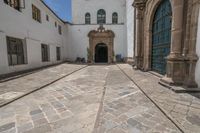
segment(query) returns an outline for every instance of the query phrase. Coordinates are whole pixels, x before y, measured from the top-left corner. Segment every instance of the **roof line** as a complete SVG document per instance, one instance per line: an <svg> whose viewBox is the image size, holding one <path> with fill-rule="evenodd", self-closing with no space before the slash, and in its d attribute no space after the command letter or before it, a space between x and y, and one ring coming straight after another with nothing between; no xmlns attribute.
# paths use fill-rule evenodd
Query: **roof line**
<svg viewBox="0 0 200 133"><path fill-rule="evenodd" d="M58 16L46 3L42 0L40 0L43 4L44 5L56 16L59 20L65 24L65 23L69 23L71 22L65 21Z"/></svg>

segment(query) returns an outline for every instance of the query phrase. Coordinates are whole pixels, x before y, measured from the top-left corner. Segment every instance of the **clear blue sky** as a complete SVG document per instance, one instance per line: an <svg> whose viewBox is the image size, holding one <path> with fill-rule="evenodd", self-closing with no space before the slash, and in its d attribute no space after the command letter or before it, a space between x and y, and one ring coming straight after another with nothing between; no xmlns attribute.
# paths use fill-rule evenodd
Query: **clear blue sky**
<svg viewBox="0 0 200 133"><path fill-rule="evenodd" d="M71 0L44 0L45 3L56 13L59 17L65 21L70 21L71 23Z"/></svg>

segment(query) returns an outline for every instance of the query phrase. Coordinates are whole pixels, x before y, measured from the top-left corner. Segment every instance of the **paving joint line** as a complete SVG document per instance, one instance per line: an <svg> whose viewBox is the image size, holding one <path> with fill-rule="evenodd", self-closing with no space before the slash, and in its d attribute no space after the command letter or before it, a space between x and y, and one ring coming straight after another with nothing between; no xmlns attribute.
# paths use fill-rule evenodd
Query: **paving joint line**
<svg viewBox="0 0 200 133"><path fill-rule="evenodd" d="M80 68L74 71L59 78L50 82L51 83L48 83L38 88L24 94L9 101L5 103L0 105L0 109L1 108L7 105L20 99L30 94L38 91L46 87L51 85L60 80L62 80L62 79L67 77L83 69L88 67L88 65L85 66Z"/></svg>
<svg viewBox="0 0 200 133"><path fill-rule="evenodd" d="M158 104L145 93L147 92L144 92L142 88L128 75L127 75L125 71L122 70L120 66L117 65L118 68L126 75L128 79L132 81L140 90L155 106L163 113L165 117L171 121L179 130L180 132L184 133L184 130L177 124L176 124L175 120L172 119L174 118L172 118L168 115L167 114L161 107L158 106L160 105L156 105Z"/></svg>
<svg viewBox="0 0 200 133"><path fill-rule="evenodd" d="M108 72L105 79L105 84L102 86L104 87L103 92L100 103L96 118L94 127L92 133L97 133L97 131L99 124L101 117L100 119L103 108L105 96L107 87L106 88L107 82L107 81L109 70Z"/></svg>

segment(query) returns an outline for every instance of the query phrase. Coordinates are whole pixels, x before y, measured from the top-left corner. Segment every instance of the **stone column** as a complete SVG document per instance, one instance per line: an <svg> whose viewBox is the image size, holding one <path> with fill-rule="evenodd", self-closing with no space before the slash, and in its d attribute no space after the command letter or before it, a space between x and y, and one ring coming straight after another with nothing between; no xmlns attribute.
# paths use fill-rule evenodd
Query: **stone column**
<svg viewBox="0 0 200 133"><path fill-rule="evenodd" d="M191 20L189 32L190 34L189 42L188 53L186 57L187 61L188 71L187 77L185 79L184 85L187 87L191 88L195 88L198 87L197 83L195 81L195 72L196 64L198 60L198 57L196 53L196 45L197 33L198 25L199 9L199 3L197 1L193 1L192 6Z"/></svg>
<svg viewBox="0 0 200 133"><path fill-rule="evenodd" d="M145 2L140 0L140 1L135 0L133 4L133 5L136 9L136 30L135 28L136 32L135 31L136 35L136 39L135 43L136 41L135 50L135 61L136 69L141 68L142 68L142 56L141 58L142 52L141 54L142 50L142 38L143 34L142 34L143 18L143 11L145 6Z"/></svg>
<svg viewBox="0 0 200 133"><path fill-rule="evenodd" d="M190 10L192 9L192 1L186 1L187 6L186 4L185 6L184 13L186 17L184 18L185 20L184 19L185 23L185 26L184 29L185 27L184 40L183 55L185 58L188 52L189 46L189 44L190 32L189 32L191 20L191 14Z"/></svg>
<svg viewBox="0 0 200 133"><path fill-rule="evenodd" d="M166 83L176 85L182 85L184 80L185 74L185 68L184 59L182 55L182 49L183 37L182 39L183 33L182 35L183 29L183 18L184 0L171 0L172 6L172 28L171 45L171 49L170 54L167 58L167 71L166 76L160 81L164 81Z"/></svg>

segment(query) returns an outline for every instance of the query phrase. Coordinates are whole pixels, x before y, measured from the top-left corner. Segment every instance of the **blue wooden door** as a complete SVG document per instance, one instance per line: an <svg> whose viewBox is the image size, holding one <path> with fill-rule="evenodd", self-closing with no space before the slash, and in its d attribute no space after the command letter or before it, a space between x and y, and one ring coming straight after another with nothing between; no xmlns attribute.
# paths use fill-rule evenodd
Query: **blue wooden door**
<svg viewBox="0 0 200 133"><path fill-rule="evenodd" d="M172 14L171 5L169 1L170 0L162 0L161 4L159 5L154 16L152 34L152 70L157 72L161 74L165 74L166 72L166 58L169 54L170 53L171 35L171 24Z"/></svg>

